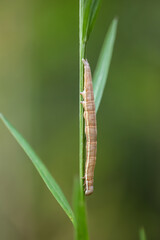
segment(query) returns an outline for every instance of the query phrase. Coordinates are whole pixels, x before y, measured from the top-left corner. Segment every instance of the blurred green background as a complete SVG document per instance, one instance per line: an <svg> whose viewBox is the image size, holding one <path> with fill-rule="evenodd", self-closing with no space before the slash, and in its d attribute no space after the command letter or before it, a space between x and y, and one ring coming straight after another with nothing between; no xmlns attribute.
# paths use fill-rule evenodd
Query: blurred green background
<svg viewBox="0 0 160 240"><path fill-rule="evenodd" d="M109 0L103 2L94 30L91 35L87 49L87 56L93 72L107 30L114 16L118 16L119 22L115 47L106 88L97 117L98 125L98 153L95 174L95 191L93 195L87 198L89 231L92 240L102 239L113 240L138 240L139 230L141 226L145 227L148 239L160 240L160 93L160 0L148 1ZM74 178L78 175L78 103L79 99L78 70L78 1L6 0L0 0L0 110L29 142L49 169L71 203ZM67 217L48 190L28 158L0 122L0 239L5 240L54 240L73 240L73 228Z"/></svg>

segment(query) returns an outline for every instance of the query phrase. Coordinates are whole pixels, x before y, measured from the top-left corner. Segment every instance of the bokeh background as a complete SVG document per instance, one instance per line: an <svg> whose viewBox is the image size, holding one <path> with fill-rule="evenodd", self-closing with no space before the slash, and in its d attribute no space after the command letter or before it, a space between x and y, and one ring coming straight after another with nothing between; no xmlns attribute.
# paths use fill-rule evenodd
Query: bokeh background
<svg viewBox="0 0 160 240"><path fill-rule="evenodd" d="M102 239L113 240L139 240L139 229L144 225L148 239L155 240L160 240L160 10L160 1L147 1L109 0L103 2L94 30L91 35L87 49L87 56L93 72L107 30L114 16L118 16L119 22L117 36L107 84L97 117L98 125L98 153L95 174L95 192L91 197L87 198L89 230L92 240ZM71 203L74 178L78 175L78 103L79 99L78 78L78 1L71 0L67 1L5 0L0 0L0 110L29 142L49 169ZM73 239L73 230L72 225L43 182L28 158L2 124L0 122L0 240L52 240Z"/></svg>

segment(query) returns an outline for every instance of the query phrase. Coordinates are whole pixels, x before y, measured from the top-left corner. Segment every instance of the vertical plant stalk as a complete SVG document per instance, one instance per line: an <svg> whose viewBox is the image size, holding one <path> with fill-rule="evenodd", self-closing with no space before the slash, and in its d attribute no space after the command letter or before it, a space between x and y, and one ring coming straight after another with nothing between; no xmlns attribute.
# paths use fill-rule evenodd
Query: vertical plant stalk
<svg viewBox="0 0 160 240"><path fill-rule="evenodd" d="M84 171L84 133L83 129L84 129L83 110L82 104L80 104L81 99L82 101L82 97L83 96L79 95L79 117L79 168L80 186L80 198L83 203L84 199L83 183ZM83 14L84 4L84 0L79 0L79 93L83 91L84 84L83 83L83 67L82 58L84 58L85 54L85 44L83 41Z"/></svg>
<svg viewBox="0 0 160 240"><path fill-rule="evenodd" d="M76 239L79 240L89 240L87 224L86 217L86 208L84 194L83 186L84 168L84 145L85 141L84 134L84 125L83 112L83 108L82 104L80 104L81 99L82 101L82 97L80 94L83 90L84 86L83 65L82 60L85 56L85 51L86 45L84 41L83 40L83 20L84 0L79 0L79 193L77 205L77 211L76 218L77 222L76 233Z"/></svg>
<svg viewBox="0 0 160 240"><path fill-rule="evenodd" d="M83 65L82 60L85 56L85 51L86 45L84 41L83 40L83 26L84 4L84 0L79 0L79 188L76 204L76 220L77 224L76 229L76 240L89 240L87 224L86 217L86 210L84 194L83 186L84 168L84 141L85 143L84 134L84 125L83 112L83 108L82 104L80 104L81 99L82 101L82 97L80 94L83 90L84 86Z"/></svg>

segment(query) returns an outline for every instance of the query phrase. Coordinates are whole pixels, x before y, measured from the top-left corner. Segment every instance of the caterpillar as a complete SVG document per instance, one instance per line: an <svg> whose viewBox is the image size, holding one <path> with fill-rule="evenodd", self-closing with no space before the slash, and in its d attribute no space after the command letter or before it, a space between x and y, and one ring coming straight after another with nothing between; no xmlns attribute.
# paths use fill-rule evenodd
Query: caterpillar
<svg viewBox="0 0 160 240"><path fill-rule="evenodd" d="M85 127L86 141L86 157L84 182L85 188L85 194L86 196L92 194L94 189L93 185L94 181L94 170L96 161L97 143L97 128L96 117L95 106L93 89L91 71L88 61L84 59L82 59L82 61L84 65L84 91L80 93L82 95L83 99L81 102L83 106L84 110Z"/></svg>

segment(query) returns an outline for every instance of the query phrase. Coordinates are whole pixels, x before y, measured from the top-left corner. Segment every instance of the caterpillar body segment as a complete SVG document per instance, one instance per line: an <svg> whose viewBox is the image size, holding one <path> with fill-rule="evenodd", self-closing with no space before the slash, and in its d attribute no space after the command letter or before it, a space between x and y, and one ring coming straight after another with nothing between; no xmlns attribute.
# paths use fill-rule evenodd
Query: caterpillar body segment
<svg viewBox="0 0 160 240"><path fill-rule="evenodd" d="M84 91L80 93L83 97L83 101L80 102L82 103L84 110L85 127L86 141L86 154L85 173L85 177L84 175L85 183L85 195L89 195L93 193L94 187L93 188L94 178L94 170L96 162L97 142L97 128L96 117L95 106L93 89L91 71L89 64L87 60L82 59L84 66Z"/></svg>

